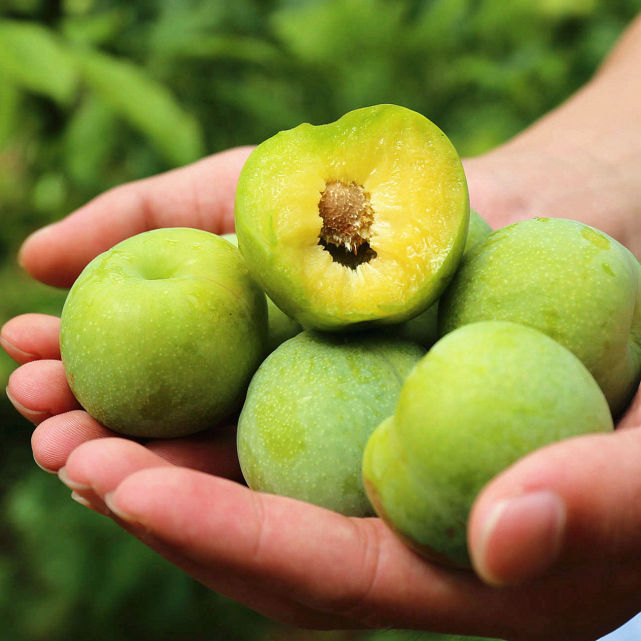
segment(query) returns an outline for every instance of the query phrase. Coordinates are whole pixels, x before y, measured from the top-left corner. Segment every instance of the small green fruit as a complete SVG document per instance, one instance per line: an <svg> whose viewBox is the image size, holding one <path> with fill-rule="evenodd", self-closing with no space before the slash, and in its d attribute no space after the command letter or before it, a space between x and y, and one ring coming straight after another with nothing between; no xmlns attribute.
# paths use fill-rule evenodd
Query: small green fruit
<svg viewBox="0 0 641 641"><path fill-rule="evenodd" d="M588 368L602 388L615 416L620 414L632 398L641 377L641 267L630 251L604 233L578 222L561 219L531 219L497 230L473 253L466 256L450 286L439 302L439 325L441 335L465 324L483 320L505 320L531 326L545 333L572 351Z"/></svg>
<svg viewBox="0 0 641 641"><path fill-rule="evenodd" d="M60 341L62 358L70 387L80 403L92 416L116 432L135 437L172 437L190 434L215 425L239 407L247 385L265 350L266 326L266 306L264 294L252 279L238 250L218 236L194 229L172 228L151 231L129 238L97 257L86 267L70 290L62 312Z"/></svg>
<svg viewBox="0 0 641 641"><path fill-rule="evenodd" d="M384 421L371 436L364 454L363 475L368 494L377 512L411 547L431 559L462 567L469 566L466 538L467 521L474 499L487 482L522 456L546 444L579 434L612 431L613 425L608 406L602 392L583 364L568 350L537 330L508 322L488 321L464 326L447 335L436 343L408 377L401 391L394 416Z"/></svg>
<svg viewBox="0 0 641 641"><path fill-rule="evenodd" d="M266 344L266 349L267 353L271 353L279 345L302 331L301 326L296 321L280 310L270 298L266 296L267 300L268 330ZM222 234L222 238L230 242L237 247L238 243L237 237L235 233Z"/></svg>
<svg viewBox="0 0 641 641"><path fill-rule="evenodd" d="M238 424L238 454L244 476L249 486L256 490L289 496L353 516L365 516L373 513L362 484L361 463L365 443L378 423L393 412L403 379L426 351L413 343L377 335L326 335L305 331L282 344L263 362L251 381Z"/></svg>
<svg viewBox="0 0 641 641"><path fill-rule="evenodd" d="M469 217L469 201L463 168L454 147L440 129L419 113L394 105L380 105L351 111L336 122L316 127L306 124L279 133L255 148L242 170L236 196L236 229L239 245L253 275L280 309L309 329L337 330L365 324L386 324L404 321L423 311L440 295L457 266L463 250Z"/></svg>

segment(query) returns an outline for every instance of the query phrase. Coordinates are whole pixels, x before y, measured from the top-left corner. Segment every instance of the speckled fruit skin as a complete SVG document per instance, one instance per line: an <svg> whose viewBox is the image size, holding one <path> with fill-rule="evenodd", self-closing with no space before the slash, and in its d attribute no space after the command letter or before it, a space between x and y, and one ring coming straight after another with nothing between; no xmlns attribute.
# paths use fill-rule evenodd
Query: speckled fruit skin
<svg viewBox="0 0 641 641"><path fill-rule="evenodd" d="M379 515L415 550L433 560L460 567L469 567L466 534L468 516L475 497L489 480L527 453L554 441L580 434L612 431L613 423L605 397L589 372L572 353L545 335L531 328L503 321L486 321L461 327L438 341L408 377L401 391L395 413L375 430L367 444L363 460L363 477L369 496Z"/></svg>
<svg viewBox="0 0 641 641"><path fill-rule="evenodd" d="M268 327L266 345L266 353L270 353L286 340L294 336L302 331L301 325L280 310L270 298L266 296L268 321ZM237 247L238 243L237 237L235 233L222 234L222 238L230 242Z"/></svg>
<svg viewBox="0 0 641 641"><path fill-rule="evenodd" d="M441 130L421 114L395 105L378 105L349 112L335 122L318 126L306 124L281 132L259 145L251 154L241 172L236 194L235 221L239 245L253 275L281 310L307 328L330 331L401 322L421 313L440 295L455 271L463 250L469 218L469 201L464 171L457 152ZM338 264L319 243L323 223L318 206L323 190L330 181L359 184L370 196L375 215L370 246L377 254L376 258L353 269Z"/></svg>
<svg viewBox="0 0 641 641"><path fill-rule="evenodd" d="M615 417L624 410L637 388L641 374L641 310L640 303L641 267L630 251L602 232L575 221L541 218L520 222L493 232L481 246L464 260L450 286L439 302L439 330L441 335L465 324L482 320L507 320L531 326L547 334L569 349L585 364L602 388Z"/></svg>
<svg viewBox="0 0 641 641"><path fill-rule="evenodd" d="M426 310L417 316L403 323L391 327L392 332L398 336L415 342L426 348L431 347L438 339L438 300ZM492 230L488 223L474 210L470 210L470 216L468 232L464 248L463 258L482 243L490 234Z"/></svg>
<svg viewBox="0 0 641 641"><path fill-rule="evenodd" d="M256 490L293 497L352 516L365 516L374 514L362 486L361 463L364 446L374 427L393 412L402 381L426 351L411 342L374 335L349 336L331 335L305 331L282 344L262 364L252 379L238 424L238 454L244 476L249 486Z"/></svg>
<svg viewBox="0 0 641 641"><path fill-rule="evenodd" d="M104 425L121 434L138 437L173 437L187 435L215 425L239 407L247 385L264 352L266 336L266 306L264 294L252 279L238 250L220 237L195 229L171 228L151 231L129 238L94 259L85 269L71 288L62 312L60 341L63 364L73 393L85 409Z"/></svg>

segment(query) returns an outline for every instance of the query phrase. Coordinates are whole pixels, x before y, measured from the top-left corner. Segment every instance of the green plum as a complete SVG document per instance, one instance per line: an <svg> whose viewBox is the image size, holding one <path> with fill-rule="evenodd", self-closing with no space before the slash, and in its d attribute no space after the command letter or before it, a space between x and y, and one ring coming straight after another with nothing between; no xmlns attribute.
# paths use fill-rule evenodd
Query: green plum
<svg viewBox="0 0 641 641"><path fill-rule="evenodd" d="M382 422L368 441L363 458L363 477L368 494L378 514L415 550L433 560L460 567L470 566L466 540L467 519L475 498L484 485L497 474L528 453L547 444L576 435L612 431L613 423L606 399L588 370L571 352L538 330L506 321L484 321L463 326L440 339L414 369L403 385L394 415Z"/></svg>
<svg viewBox="0 0 641 641"><path fill-rule="evenodd" d="M457 152L443 132L423 115L397 105L379 105L350 111L335 122L318 126L305 124L277 134L254 149L241 171L236 195L235 220L239 246L253 275L278 307L306 328L333 331L402 322L420 313L438 298L456 269L464 248L469 216L469 201L464 171Z"/></svg>
<svg viewBox="0 0 641 641"><path fill-rule="evenodd" d="M267 296L268 331L266 345L267 353L271 352L280 344L302 331L300 324L279 309L273 301ZM222 237L230 242L237 247L238 243L237 237L235 233L222 234Z"/></svg>
<svg viewBox="0 0 641 641"><path fill-rule="evenodd" d="M426 310L417 316L405 322L391 328L392 332L400 337L413 341L427 348L431 347L438 338L438 300ZM487 238L492 231L488 223L475 211L471 209L468 232L463 254L463 259Z"/></svg>
<svg viewBox="0 0 641 641"><path fill-rule="evenodd" d="M572 351L585 365L601 386L615 417L623 411L633 396L641 377L641 266L630 251L602 232L576 221L540 218L523 221L493 232L482 245L464 259L451 285L439 302L439 330L441 335L465 324L483 320L508 320L533 327L547 334Z"/></svg>
<svg viewBox="0 0 641 641"><path fill-rule="evenodd" d="M266 358L252 379L238 424L238 454L244 476L249 486L256 490L289 496L353 516L365 516L373 513L362 484L360 469L364 446L373 429L393 411L403 380L426 351L410 342L374 334L343 336L304 331L281 345Z"/></svg>
<svg viewBox="0 0 641 641"><path fill-rule="evenodd" d="M170 228L146 232L123 241L90 262L71 288L62 312L60 342L63 363L71 389L82 406L97 420L118 433L138 437L173 437L187 435L215 425L238 409L251 376L259 365L265 350L267 319L265 296L250 275L238 249L214 234L188 228Z"/></svg>

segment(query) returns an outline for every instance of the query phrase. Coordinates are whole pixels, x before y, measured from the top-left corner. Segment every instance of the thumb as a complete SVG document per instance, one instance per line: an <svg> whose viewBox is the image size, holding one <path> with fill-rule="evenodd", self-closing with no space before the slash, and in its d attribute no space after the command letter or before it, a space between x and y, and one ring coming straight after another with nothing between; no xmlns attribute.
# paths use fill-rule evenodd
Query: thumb
<svg viewBox="0 0 641 641"><path fill-rule="evenodd" d="M59 287L69 287L89 261L102 252L128 237L152 229L164 227L193 227L217 233L233 230L233 213L236 185L242 166L251 151L250 147L240 147L212 155L190 165L114 188L97 197L70 215L37 231L27 238L20 249L19 262L35 278L47 284Z"/></svg>
<svg viewBox="0 0 641 641"><path fill-rule="evenodd" d="M468 542L473 563L478 574L486 583L497 585L518 584L542 574L554 566L608 560L620 560L641 554L641 456L641 428L621 429L613 433L575 437L543 448L522 459L492 480L477 497L470 516L468 531Z"/></svg>

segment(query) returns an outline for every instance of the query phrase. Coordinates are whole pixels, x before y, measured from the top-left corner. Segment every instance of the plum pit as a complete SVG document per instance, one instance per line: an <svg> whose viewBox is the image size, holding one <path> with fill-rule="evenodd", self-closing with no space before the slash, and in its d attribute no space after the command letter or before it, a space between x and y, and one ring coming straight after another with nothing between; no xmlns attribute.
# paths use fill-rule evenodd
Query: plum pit
<svg viewBox="0 0 641 641"><path fill-rule="evenodd" d="M376 257L376 253L370 246L371 226L374 220L374 211L370 202L370 196L361 185L352 182L348 184L342 181L332 181L327 183L318 203L318 209L323 222L318 242L331 255L333 260L349 268L354 269Z"/></svg>

